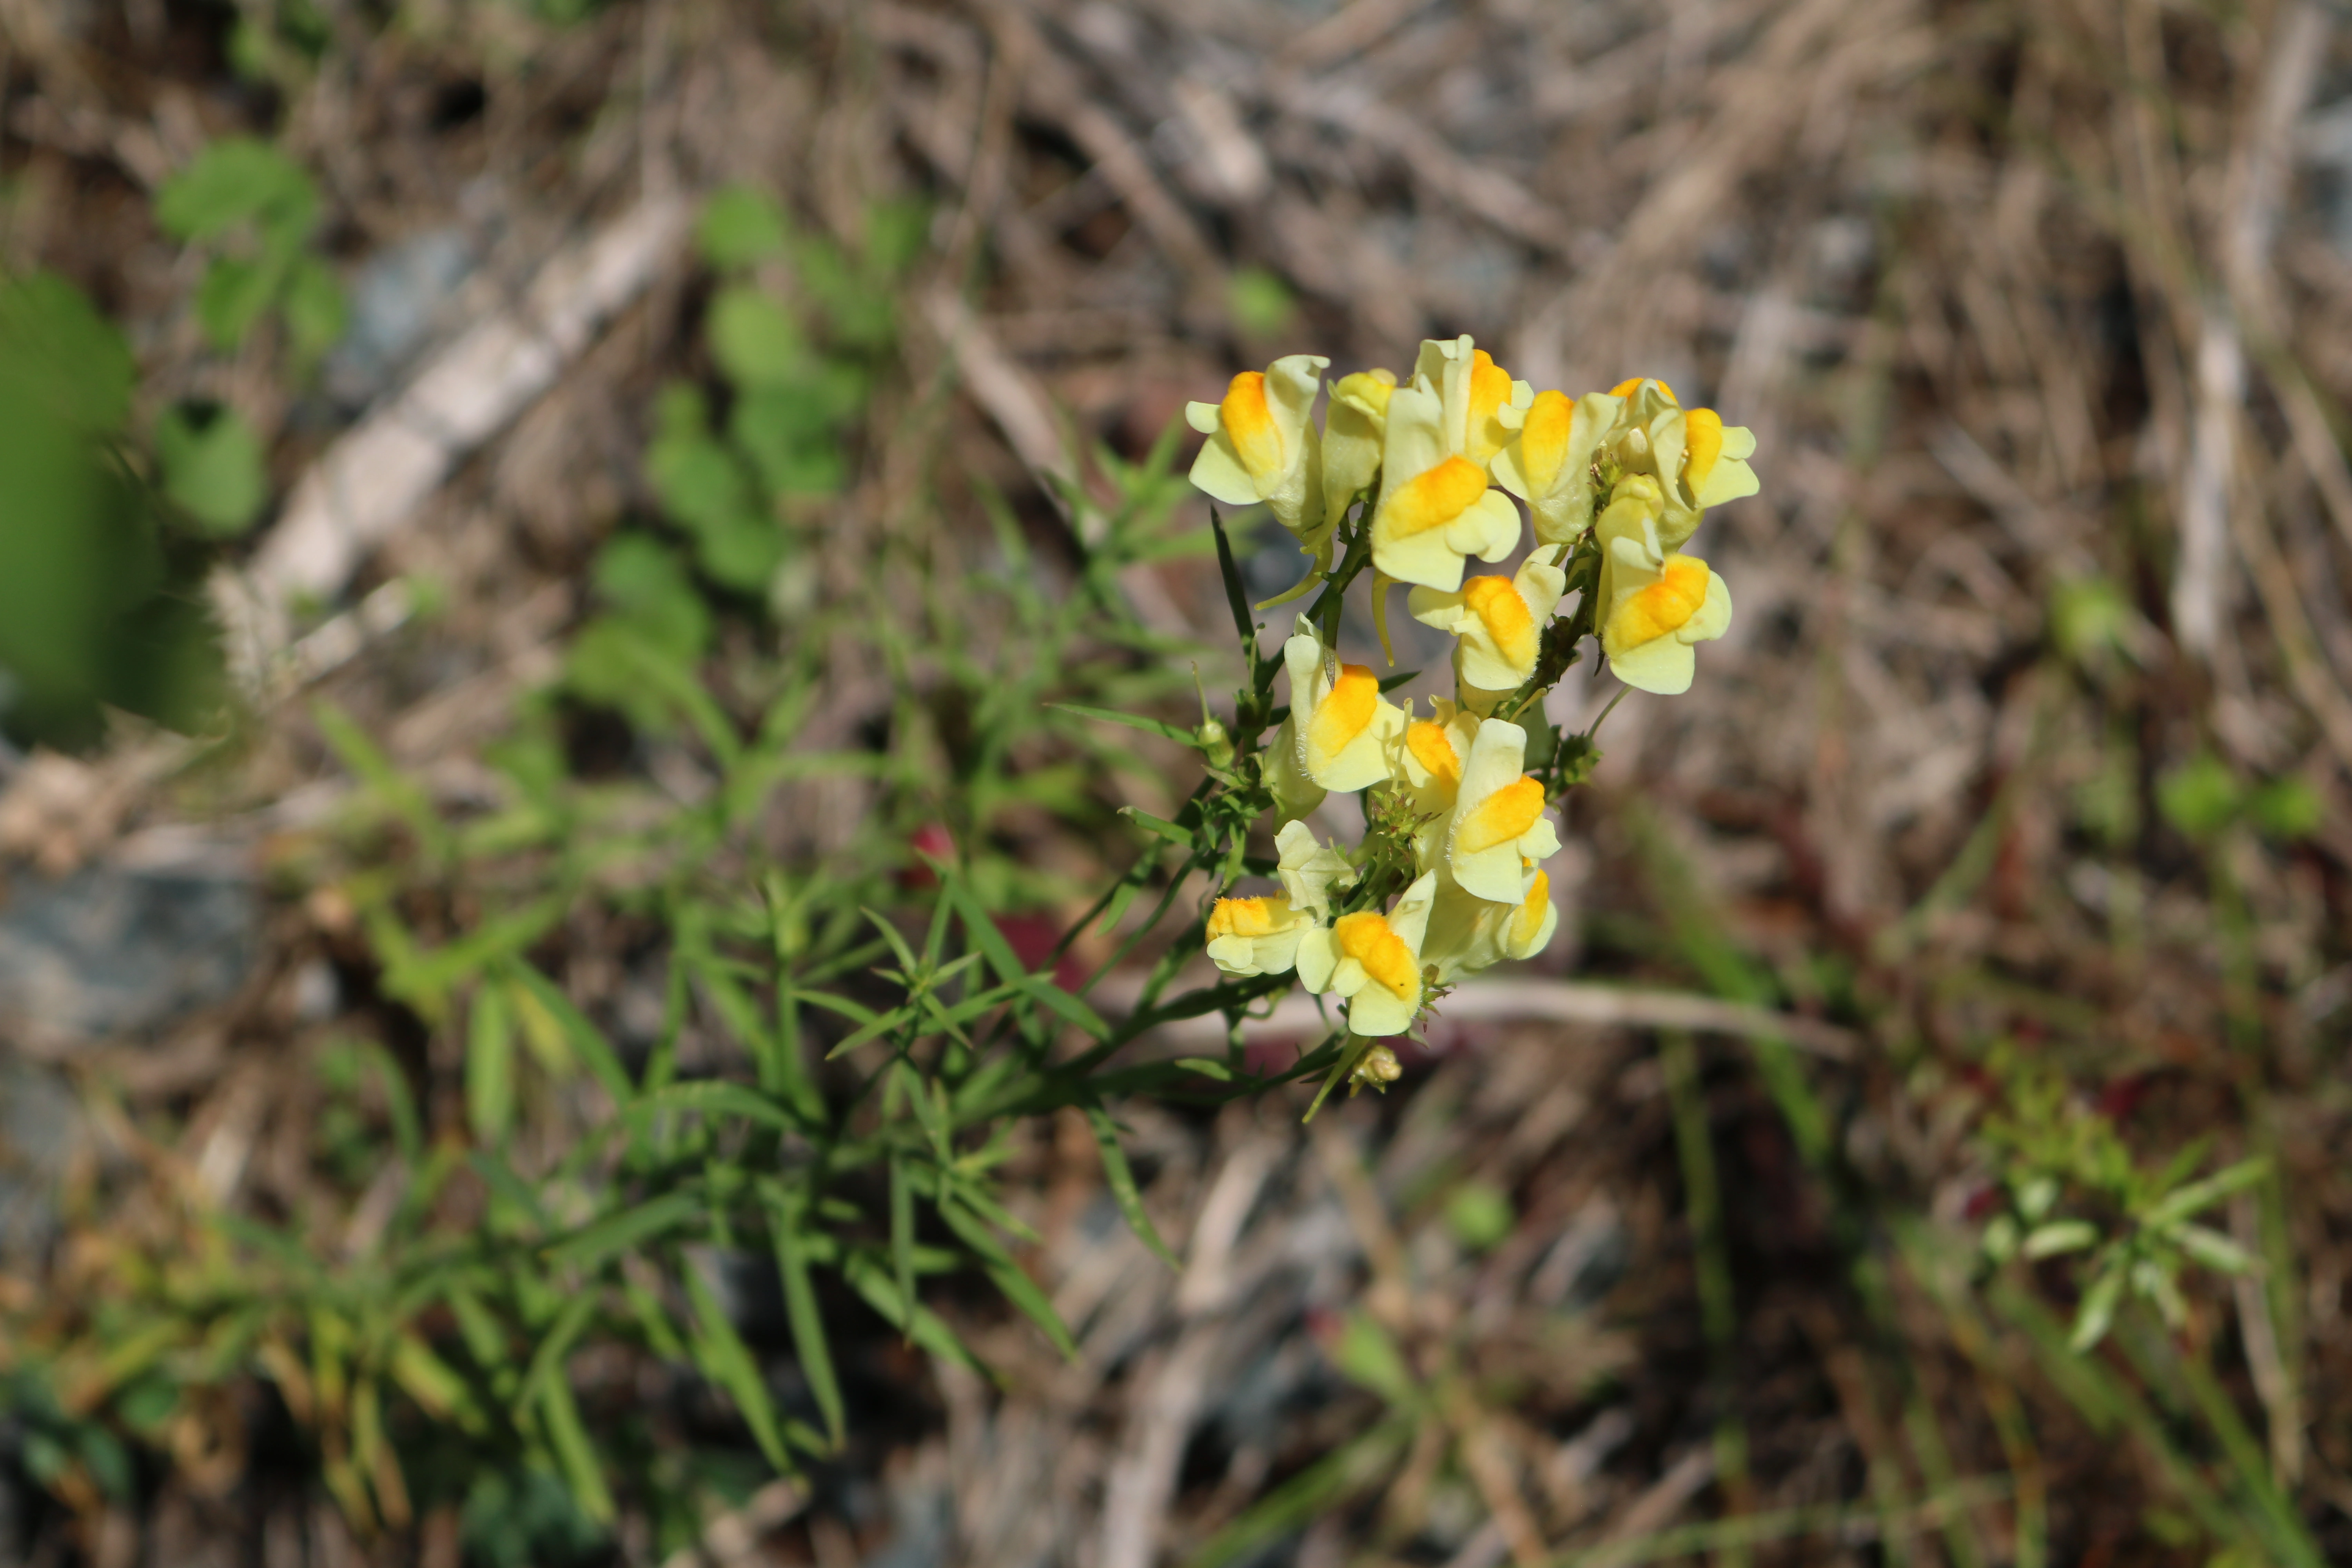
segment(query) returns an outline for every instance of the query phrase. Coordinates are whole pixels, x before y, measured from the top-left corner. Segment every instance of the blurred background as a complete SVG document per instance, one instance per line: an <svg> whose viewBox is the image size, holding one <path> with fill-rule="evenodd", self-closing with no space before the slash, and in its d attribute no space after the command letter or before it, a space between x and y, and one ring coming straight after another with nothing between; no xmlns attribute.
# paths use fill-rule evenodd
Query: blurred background
<svg viewBox="0 0 2352 1568"><path fill-rule="evenodd" d="M0 0L0 1563L125 1567L813 1563L818 1568L1578 1563L2312 1564L2352 1560L2352 1210L2344 1049L2352 1023L2352 19L2321 0ZM1718 510L1697 542L1738 605L1688 695L1622 704L1551 865L1562 935L1538 962L1458 996L1395 1089L1300 1120L1307 1092L1149 1094L1013 1119L987 1154L1024 1240L975 1275L928 1228L919 1319L879 1271L778 1267L726 1228L664 1237L607 1156L634 1081L751 1079L770 963L850 949L860 906L937 945L955 875L1018 958L1130 1009L1166 931L1126 943L1160 891L1142 812L1171 817L1200 774L1192 752L1049 702L1199 719L1193 668L1221 711L1240 668L1181 411L1280 353L1407 369L1421 337L1470 331L1518 377L1574 394L1650 374L1757 432L1763 494ZM1254 515L1230 520L1254 594L1297 576L1291 542ZM1223 1031L1201 1018L1142 1032L1137 1052L1213 1057ZM1312 1023L1250 1027L1231 1060L1286 1064ZM1615 684L1579 666L1551 717L1586 722ZM857 1014L809 1009L809 1054L853 1045ZM1153 896L1080 920L1121 879Z"/></svg>

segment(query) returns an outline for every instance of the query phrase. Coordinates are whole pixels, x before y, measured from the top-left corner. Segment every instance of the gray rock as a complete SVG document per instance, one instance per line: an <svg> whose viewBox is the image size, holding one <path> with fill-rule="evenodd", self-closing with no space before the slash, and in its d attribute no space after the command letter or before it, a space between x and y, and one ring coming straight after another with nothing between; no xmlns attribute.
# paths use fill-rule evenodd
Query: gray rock
<svg viewBox="0 0 2352 1568"><path fill-rule="evenodd" d="M45 1248L56 1229L55 1193L84 1133L82 1115L70 1088L54 1072L0 1054L0 1259L28 1258Z"/></svg>
<svg viewBox="0 0 2352 1568"><path fill-rule="evenodd" d="M0 911L0 1029L42 1037L88 1040L146 1032L231 997L244 982L258 949L259 906L257 890L249 878L184 869L156 870L95 863L58 881L16 878Z"/></svg>

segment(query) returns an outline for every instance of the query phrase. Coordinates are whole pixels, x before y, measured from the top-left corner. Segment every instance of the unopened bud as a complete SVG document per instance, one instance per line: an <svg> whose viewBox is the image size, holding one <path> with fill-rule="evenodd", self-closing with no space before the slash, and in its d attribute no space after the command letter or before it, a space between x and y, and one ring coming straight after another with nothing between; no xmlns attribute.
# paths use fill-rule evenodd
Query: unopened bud
<svg viewBox="0 0 2352 1568"><path fill-rule="evenodd" d="M1196 731L1197 741L1208 762L1220 769L1230 765L1234 756L1234 748L1226 729L1214 717L1206 717Z"/></svg>
<svg viewBox="0 0 2352 1568"><path fill-rule="evenodd" d="M1384 1044L1374 1044L1367 1051L1351 1073L1351 1082L1358 1086L1369 1085L1378 1090L1384 1090L1386 1086L1400 1079L1402 1075L1402 1067L1392 1048Z"/></svg>

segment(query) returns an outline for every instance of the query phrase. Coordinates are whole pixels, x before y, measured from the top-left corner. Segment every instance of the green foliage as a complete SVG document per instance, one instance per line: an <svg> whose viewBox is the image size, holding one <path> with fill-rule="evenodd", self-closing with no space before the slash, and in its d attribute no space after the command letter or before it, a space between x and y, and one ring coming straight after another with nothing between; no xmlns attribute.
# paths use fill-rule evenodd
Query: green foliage
<svg viewBox="0 0 2352 1568"><path fill-rule="evenodd" d="M1510 1235L1517 1220L1508 1195L1492 1184L1474 1181L1458 1184L1447 1197L1444 1214L1448 1226L1457 1241L1473 1251L1481 1252L1491 1250Z"/></svg>
<svg viewBox="0 0 2352 1568"><path fill-rule="evenodd" d="M157 426L156 449L163 495L205 533L223 538L239 536L253 524L268 498L264 453L257 437L234 410L222 405L205 410L182 405L166 410Z"/></svg>
<svg viewBox="0 0 2352 1568"><path fill-rule="evenodd" d="M2158 783L2157 802L2166 820L2185 837L2200 840L2214 837L2237 817L2243 803L2240 783L2224 762L2209 752L2202 752L2164 774Z"/></svg>
<svg viewBox="0 0 2352 1568"><path fill-rule="evenodd" d="M1288 326L1296 313L1296 300L1289 288L1277 275L1260 268L1246 268L1237 270L1229 280L1227 303L1234 326L1246 336L1262 339L1277 335Z"/></svg>
<svg viewBox="0 0 2352 1568"><path fill-rule="evenodd" d="M170 235L214 252L194 301L197 319L215 346L226 352L239 347L264 317L274 310L280 313L298 363L311 363L342 334L346 314L340 287L325 264L307 248L320 223L321 204L315 185L302 167L274 146L250 138L232 137L213 143L157 191L155 220Z"/></svg>
<svg viewBox="0 0 2352 1568"><path fill-rule="evenodd" d="M2084 1254L2082 1291L2069 1341L2077 1352L2086 1351L2105 1339L2128 1298L2144 1298L2175 1328L2187 1318L2179 1275L2189 1264L2231 1275L2255 1269L2256 1258L2228 1237L2198 1221L2198 1215L2265 1179L2264 1160L2245 1160L2201 1178L2194 1177L2207 1152L2201 1143L2187 1148L2158 1167L2137 1161L2112 1118L2078 1100L2062 1076L2003 1051L1993 1058L1994 1075L2007 1093L1982 1123L1981 1136L2000 1168L2006 1205L1988 1221L1981 1238L1986 1256L1995 1264Z"/></svg>
<svg viewBox="0 0 2352 1568"><path fill-rule="evenodd" d="M200 597L201 560L165 538L123 456L134 365L120 334L63 280L42 275L22 282L0 281L0 731L16 742L81 747L98 741L108 705L184 729L201 723L216 710L224 690L221 665Z"/></svg>
<svg viewBox="0 0 2352 1568"><path fill-rule="evenodd" d="M709 199L698 226L697 239L705 262L715 270L725 272L747 268L782 253L789 237L783 211L771 196L750 186L738 184L724 188Z"/></svg>

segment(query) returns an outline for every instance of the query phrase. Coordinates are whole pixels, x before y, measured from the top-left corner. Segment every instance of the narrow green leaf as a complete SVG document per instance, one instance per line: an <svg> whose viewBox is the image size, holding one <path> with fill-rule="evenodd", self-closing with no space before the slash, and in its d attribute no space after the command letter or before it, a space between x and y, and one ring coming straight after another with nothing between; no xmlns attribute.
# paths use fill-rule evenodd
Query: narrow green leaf
<svg viewBox="0 0 2352 1568"><path fill-rule="evenodd" d="M1106 1110L1097 1103L1087 1107L1087 1116L1097 1141L1108 1181L1119 1208L1133 1231L1154 1254L1174 1269L1181 1266L1157 1231L1145 1208L1133 1173L1118 1138L1118 1129Z"/></svg>
<svg viewBox="0 0 2352 1568"><path fill-rule="evenodd" d="M1006 1299L1034 1321L1065 1358L1075 1361L1078 1355L1076 1342L1044 1292L984 1224L957 1203L941 1203L938 1209L942 1218L978 1256L984 1270Z"/></svg>
<svg viewBox="0 0 2352 1568"><path fill-rule="evenodd" d="M2206 1267L2232 1275L2252 1274L2259 1268L2258 1258L2230 1237L2205 1226L2184 1223L2169 1233L2169 1237L2191 1258Z"/></svg>
<svg viewBox="0 0 2352 1568"><path fill-rule="evenodd" d="M543 1382L538 1402L539 1415L575 1500L584 1514L600 1523L609 1523L615 1514L613 1500L604 1484L598 1458L583 1422L567 1380L560 1375Z"/></svg>
<svg viewBox="0 0 2352 1568"><path fill-rule="evenodd" d="M1109 1039L1112 1026L1079 997L1058 984L1050 974L1035 974L1022 981L1022 989L1065 1021L1078 1027L1098 1041Z"/></svg>
<svg viewBox="0 0 2352 1568"><path fill-rule="evenodd" d="M1237 634L1253 665L1255 658L1255 627L1251 616L1248 595L1223 521L1217 509L1213 505L1210 511L1221 578Z"/></svg>
<svg viewBox="0 0 2352 1568"><path fill-rule="evenodd" d="M782 1440L780 1423L768 1390L756 1363L701 1274L690 1267L682 1271L682 1282L694 1310L697 1358L706 1375L729 1393L763 1453L778 1471L788 1473L793 1468Z"/></svg>
<svg viewBox="0 0 2352 1568"><path fill-rule="evenodd" d="M2108 1331L2120 1304L2128 1272L2127 1265L2112 1261L2103 1268L2082 1298L2067 1344L2075 1354L2083 1354L2096 1346Z"/></svg>
<svg viewBox="0 0 2352 1568"><path fill-rule="evenodd" d="M500 966L500 975L523 986L537 1003L556 1021L572 1049L618 1106L627 1107L636 1091L617 1053L604 1035L569 999L554 983L530 963L517 959Z"/></svg>
<svg viewBox="0 0 2352 1568"><path fill-rule="evenodd" d="M634 1249L699 1215L704 1205L695 1194L672 1191L598 1221L548 1249L547 1258L553 1265L592 1269L616 1255Z"/></svg>
<svg viewBox="0 0 2352 1568"><path fill-rule="evenodd" d="M1051 702L1045 707L1097 721L1118 725L1159 735L1188 747L1197 748L1197 739L1192 731L1166 721L1118 710L1066 702Z"/></svg>
<svg viewBox="0 0 2352 1568"><path fill-rule="evenodd" d="M2022 1254L2028 1260L2038 1260L2089 1247L2098 1243L2099 1233L2095 1226L2083 1220L2064 1220L2042 1226L2027 1235L2021 1247Z"/></svg>
<svg viewBox="0 0 2352 1568"><path fill-rule="evenodd" d="M1189 851L1195 847L1195 838L1191 830L1131 806L1120 808L1120 813L1149 831Z"/></svg>
<svg viewBox="0 0 2352 1568"><path fill-rule="evenodd" d="M477 1142L491 1148L503 1142L511 1126L515 1104L513 1031L502 986L484 983L474 994L470 1013L465 1079L469 1123Z"/></svg>
<svg viewBox="0 0 2352 1568"><path fill-rule="evenodd" d="M886 1321L900 1326L913 1342L931 1353L985 1376L990 1370L962 1344L945 1322L907 1292L871 1252L860 1251L850 1254L844 1266L844 1276Z"/></svg>
<svg viewBox="0 0 2352 1568"><path fill-rule="evenodd" d="M800 1131L799 1123L785 1107L746 1086L721 1080L698 1079L674 1084L643 1097L628 1108L632 1119L642 1120L661 1112L694 1111L717 1116L736 1116L782 1131Z"/></svg>
<svg viewBox="0 0 2352 1568"><path fill-rule="evenodd" d="M2149 1227L2159 1228L2184 1220L2227 1197L2257 1184L2268 1174L2268 1160L2259 1157L2240 1163L2199 1182L2181 1187L2157 1204L2143 1218Z"/></svg>
<svg viewBox="0 0 2352 1568"><path fill-rule="evenodd" d="M824 1421L833 1446L837 1449L845 1436L845 1406L811 1277L808 1232L814 1224L805 1204L789 1190L776 1184L770 1188L770 1207L788 1321L803 1374Z"/></svg>
<svg viewBox="0 0 2352 1568"><path fill-rule="evenodd" d="M916 1302L914 1257L914 1197L911 1181L903 1158L894 1152L888 1162L890 1238L894 1276L902 1305L910 1311ZM903 1331L912 1332L912 1316L905 1316L898 1323Z"/></svg>

